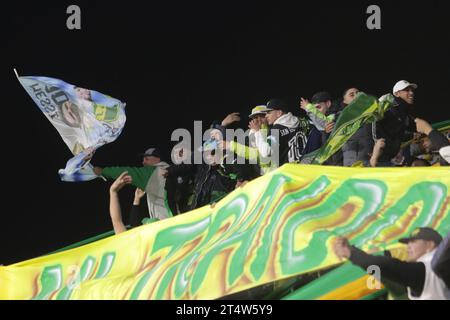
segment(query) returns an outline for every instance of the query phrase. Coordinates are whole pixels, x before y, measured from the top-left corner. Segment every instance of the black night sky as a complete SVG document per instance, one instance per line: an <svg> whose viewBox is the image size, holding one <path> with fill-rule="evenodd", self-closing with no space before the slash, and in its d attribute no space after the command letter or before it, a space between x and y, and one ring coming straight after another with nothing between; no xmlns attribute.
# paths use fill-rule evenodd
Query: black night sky
<svg viewBox="0 0 450 320"><path fill-rule="evenodd" d="M124 131L117 141L101 148L92 161L97 165L140 165L138 154L153 145L159 145L168 157L171 146L170 137L175 128L192 129L194 120L204 120L204 127L234 111L247 115L252 107L276 97L288 101L293 112L299 113L299 97L310 97L317 91L327 90L337 98L346 87L356 86L361 90L378 96L390 92L396 81L403 79L418 83L416 114L432 122L450 119L449 92L450 76L448 16L444 1L413 2L409 1L296 1L295 6L272 1L270 5L258 2L130 1L116 3L98 1L15 1L11 4L2 4L2 94L3 107L1 133L2 167L2 207L0 215L0 264L8 264L39 256L111 229L108 210L108 184L101 180L83 183L65 183L60 181L57 172L72 155L60 137L15 78L12 68L16 67L21 75L49 76L110 95L127 103L127 121ZM380 5L382 14L382 30L369 31L366 26L366 8L372 4ZM80 5L82 29L74 32L66 28L66 8L71 4ZM133 188L122 191L122 209L125 214L131 204ZM246 128L247 118L243 116L241 126Z"/></svg>

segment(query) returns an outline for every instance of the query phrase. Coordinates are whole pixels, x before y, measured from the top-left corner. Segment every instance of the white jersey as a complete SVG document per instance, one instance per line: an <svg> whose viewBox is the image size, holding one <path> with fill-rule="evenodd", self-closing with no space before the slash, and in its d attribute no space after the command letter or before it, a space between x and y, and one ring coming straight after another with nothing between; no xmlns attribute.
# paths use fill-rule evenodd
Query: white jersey
<svg viewBox="0 0 450 320"><path fill-rule="evenodd" d="M408 292L408 296L410 300L450 300L450 290L446 286L443 280L436 275L432 269L431 262L436 250L434 250L431 252L426 254L417 260L425 264L425 278L423 290L420 296L418 297L413 296L409 287L407 288Z"/></svg>

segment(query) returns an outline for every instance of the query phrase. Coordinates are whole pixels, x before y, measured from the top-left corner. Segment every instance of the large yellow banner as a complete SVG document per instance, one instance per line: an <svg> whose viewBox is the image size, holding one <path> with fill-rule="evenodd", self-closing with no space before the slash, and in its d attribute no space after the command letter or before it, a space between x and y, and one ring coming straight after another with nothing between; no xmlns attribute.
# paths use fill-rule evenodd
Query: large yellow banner
<svg viewBox="0 0 450 320"><path fill-rule="evenodd" d="M82 247L0 268L0 299L214 299L267 283L329 267L340 263L330 249L336 236L347 236L354 245L369 251L378 251L399 246L397 239L409 234L415 227L426 226L433 227L444 235L450 231L449 199L450 173L447 167L419 168L349 168L290 164L253 181L230 194L213 207L206 207L178 216L132 230Z"/></svg>

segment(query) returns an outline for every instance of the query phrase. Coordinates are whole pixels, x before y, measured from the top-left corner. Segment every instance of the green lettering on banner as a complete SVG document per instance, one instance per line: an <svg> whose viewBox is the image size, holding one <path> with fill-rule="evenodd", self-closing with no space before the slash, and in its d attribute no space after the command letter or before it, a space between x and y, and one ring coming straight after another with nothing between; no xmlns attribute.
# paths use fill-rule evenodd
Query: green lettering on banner
<svg viewBox="0 0 450 320"><path fill-rule="evenodd" d="M45 267L41 274L39 278L40 286L41 284L41 289L39 293L32 300L44 300L49 299L52 294L59 290L62 285L62 265L58 264L53 266Z"/></svg>

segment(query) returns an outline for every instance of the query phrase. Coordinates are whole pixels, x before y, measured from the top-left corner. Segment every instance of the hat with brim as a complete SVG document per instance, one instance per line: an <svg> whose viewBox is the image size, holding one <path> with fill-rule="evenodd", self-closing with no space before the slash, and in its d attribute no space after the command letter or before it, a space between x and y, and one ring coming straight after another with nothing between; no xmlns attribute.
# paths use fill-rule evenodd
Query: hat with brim
<svg viewBox="0 0 450 320"><path fill-rule="evenodd" d="M414 90L418 88L418 85L414 83L411 83L405 80L401 80L396 83L393 89L393 92L394 94L400 91L404 90L409 87L412 87Z"/></svg>
<svg viewBox="0 0 450 320"><path fill-rule="evenodd" d="M266 112L274 111L275 110L279 110L285 112L288 110L287 105L283 100L277 99L271 99L271 100L267 102L267 110Z"/></svg>
<svg viewBox="0 0 450 320"><path fill-rule="evenodd" d="M425 227L421 228L418 228L413 231L408 238L403 238L399 240L400 243L407 244L412 241L417 240L431 241L435 242L436 246L439 245L442 240L442 237L438 232L431 228Z"/></svg>
<svg viewBox="0 0 450 320"><path fill-rule="evenodd" d="M268 109L266 105L260 105L253 108L250 115L249 116L250 119L256 116L261 115L266 115L268 111L271 111L271 109Z"/></svg>

